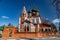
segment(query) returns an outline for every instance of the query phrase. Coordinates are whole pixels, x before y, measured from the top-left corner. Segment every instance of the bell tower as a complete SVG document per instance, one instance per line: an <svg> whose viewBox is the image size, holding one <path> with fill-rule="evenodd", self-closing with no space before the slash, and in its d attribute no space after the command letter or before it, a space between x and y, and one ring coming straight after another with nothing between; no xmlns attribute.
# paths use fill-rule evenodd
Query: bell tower
<svg viewBox="0 0 60 40"><path fill-rule="evenodd" d="M19 19L19 32L23 32L24 31L23 27L24 29L24 24L23 26L24 20L26 20L28 16L28 15L26 11L26 9L24 5L20 18Z"/></svg>

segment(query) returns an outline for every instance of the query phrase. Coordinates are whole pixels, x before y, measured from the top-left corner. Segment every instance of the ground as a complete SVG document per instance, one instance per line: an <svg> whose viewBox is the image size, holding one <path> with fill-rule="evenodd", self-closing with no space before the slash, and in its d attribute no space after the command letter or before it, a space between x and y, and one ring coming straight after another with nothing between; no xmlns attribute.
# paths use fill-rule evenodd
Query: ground
<svg viewBox="0 0 60 40"><path fill-rule="evenodd" d="M60 40L60 37L43 37L41 38L5 38L7 39L0 38L0 40Z"/></svg>

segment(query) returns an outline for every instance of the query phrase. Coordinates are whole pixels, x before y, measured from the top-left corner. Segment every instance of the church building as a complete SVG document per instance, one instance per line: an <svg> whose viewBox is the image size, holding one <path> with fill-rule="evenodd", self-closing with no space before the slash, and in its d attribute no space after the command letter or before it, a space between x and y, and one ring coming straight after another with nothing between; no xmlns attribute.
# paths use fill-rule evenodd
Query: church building
<svg viewBox="0 0 60 40"><path fill-rule="evenodd" d="M51 32L51 25L43 23L41 16L38 14L40 14L38 10L37 9L33 9L31 10L27 13L25 6L24 6L20 17L19 20L19 32L46 32L44 31L49 32L47 31Z"/></svg>

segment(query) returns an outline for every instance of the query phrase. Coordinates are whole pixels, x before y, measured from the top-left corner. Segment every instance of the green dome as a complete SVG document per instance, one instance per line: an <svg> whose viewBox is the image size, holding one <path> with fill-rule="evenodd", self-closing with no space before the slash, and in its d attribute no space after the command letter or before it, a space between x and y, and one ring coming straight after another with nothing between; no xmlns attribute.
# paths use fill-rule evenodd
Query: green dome
<svg viewBox="0 0 60 40"><path fill-rule="evenodd" d="M1 31L5 28L2 27L0 27L0 31Z"/></svg>
<svg viewBox="0 0 60 40"><path fill-rule="evenodd" d="M33 7L32 12L39 12L39 10L35 8L34 9Z"/></svg>
<svg viewBox="0 0 60 40"><path fill-rule="evenodd" d="M39 10L35 8L33 8L33 9L28 11L28 13L35 12L39 12Z"/></svg>

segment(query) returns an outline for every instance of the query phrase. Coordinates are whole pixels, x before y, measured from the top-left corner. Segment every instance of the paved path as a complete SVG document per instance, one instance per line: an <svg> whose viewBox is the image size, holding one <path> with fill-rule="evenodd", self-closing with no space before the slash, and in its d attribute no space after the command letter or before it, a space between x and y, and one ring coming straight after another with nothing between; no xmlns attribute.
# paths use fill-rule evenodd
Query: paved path
<svg viewBox="0 0 60 40"><path fill-rule="evenodd" d="M21 39L23 38L10 38L4 39L0 38L0 40L60 40L60 37L44 37L42 38L33 38L29 39L28 37L28 39L26 38Z"/></svg>

